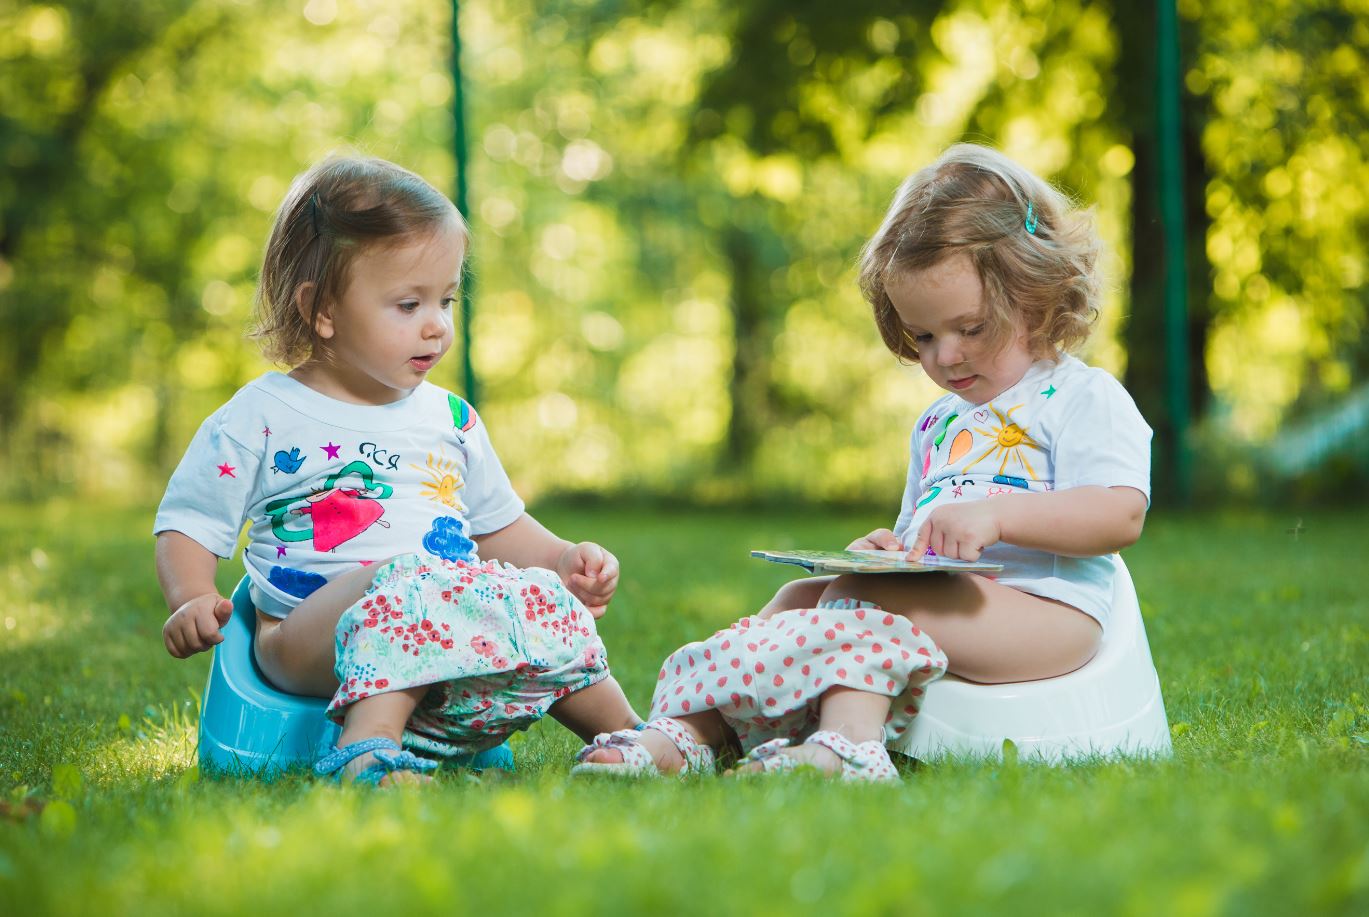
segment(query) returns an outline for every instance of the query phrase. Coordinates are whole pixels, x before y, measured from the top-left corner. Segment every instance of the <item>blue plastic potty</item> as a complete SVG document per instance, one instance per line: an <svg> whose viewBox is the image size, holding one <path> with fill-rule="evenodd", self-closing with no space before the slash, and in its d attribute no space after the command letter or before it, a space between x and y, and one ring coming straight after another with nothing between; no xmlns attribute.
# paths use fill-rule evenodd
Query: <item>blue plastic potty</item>
<svg viewBox="0 0 1369 917"><path fill-rule="evenodd" d="M244 578L233 593L234 614L222 632L225 639L214 650L211 668L203 698L199 727L199 763L202 770L270 777L284 769L307 766L333 749L342 729L324 716L330 700L286 693L271 687L258 667L252 650L257 616L249 596L248 580ZM469 757L450 759L450 763L475 769L494 768L514 770L513 754L506 743Z"/></svg>

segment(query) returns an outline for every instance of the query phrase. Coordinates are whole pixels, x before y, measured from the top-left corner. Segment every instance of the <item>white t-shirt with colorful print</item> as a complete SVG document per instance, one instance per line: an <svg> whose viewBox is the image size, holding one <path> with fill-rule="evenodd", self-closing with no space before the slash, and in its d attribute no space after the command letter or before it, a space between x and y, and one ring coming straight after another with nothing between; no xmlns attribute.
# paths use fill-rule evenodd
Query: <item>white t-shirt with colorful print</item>
<svg viewBox="0 0 1369 917"><path fill-rule="evenodd" d="M251 522L244 557L254 603L264 612L281 618L313 591L339 573L401 554L420 551L451 559L475 557L474 536L499 530L520 518L525 506L513 489L478 416L466 401L426 381L401 401L379 406L351 404L330 398L281 373L271 372L248 384L202 424L171 479L156 517L153 532L180 531L223 559L231 557L245 522Z"/></svg>
<svg viewBox="0 0 1369 917"><path fill-rule="evenodd" d="M922 415L912 435L910 467L901 510L894 532L908 547L927 518L939 506L1015 493L1046 492L1090 485L1133 487L1150 499L1150 430L1129 394L1109 373L1062 354L1057 362L1040 361L1032 365L1020 381L989 402L977 406L951 393L941 397ZM1110 557L1067 557L999 542L984 551L981 560L1005 565L996 581L1030 593L1066 603L1096 618L1105 628L1111 603L1114 567Z"/></svg>

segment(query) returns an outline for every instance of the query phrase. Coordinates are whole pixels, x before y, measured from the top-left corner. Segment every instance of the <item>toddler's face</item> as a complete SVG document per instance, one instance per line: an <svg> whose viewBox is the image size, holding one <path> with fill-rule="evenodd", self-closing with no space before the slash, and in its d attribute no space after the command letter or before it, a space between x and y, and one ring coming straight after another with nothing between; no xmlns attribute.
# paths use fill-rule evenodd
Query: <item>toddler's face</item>
<svg viewBox="0 0 1369 917"><path fill-rule="evenodd" d="M919 352L919 363L936 384L974 404L986 403L1019 381L1034 361L1028 348L1025 328L1018 322L1009 341L994 353L986 346L987 318L982 283L968 255L957 254L928 269L891 276L886 283L886 291L907 335Z"/></svg>
<svg viewBox="0 0 1369 917"><path fill-rule="evenodd" d="M381 405L400 399L420 384L451 346L454 337L453 308L464 254L461 237L453 227L443 227L432 233L404 240L393 246L377 247L359 253L352 263L348 285L330 311L330 321L319 329L333 359L316 369L320 390L344 400Z"/></svg>

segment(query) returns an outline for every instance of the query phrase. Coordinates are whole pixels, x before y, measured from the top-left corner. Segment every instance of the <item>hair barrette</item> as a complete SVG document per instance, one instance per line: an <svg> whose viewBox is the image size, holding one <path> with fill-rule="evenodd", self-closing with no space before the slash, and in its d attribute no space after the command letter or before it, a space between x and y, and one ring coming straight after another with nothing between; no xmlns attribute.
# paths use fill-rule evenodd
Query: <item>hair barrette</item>
<svg viewBox="0 0 1369 917"><path fill-rule="evenodd" d="M1026 216L1024 224L1026 231L1030 234L1034 235L1038 225L1038 221L1034 211L1033 203L1029 201L1027 204Z"/></svg>

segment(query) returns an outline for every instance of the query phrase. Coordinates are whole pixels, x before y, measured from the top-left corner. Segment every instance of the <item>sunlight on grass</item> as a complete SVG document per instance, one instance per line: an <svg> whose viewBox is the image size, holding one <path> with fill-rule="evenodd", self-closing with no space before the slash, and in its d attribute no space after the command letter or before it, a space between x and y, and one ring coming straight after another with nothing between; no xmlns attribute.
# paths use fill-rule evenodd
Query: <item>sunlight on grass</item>
<svg viewBox="0 0 1369 917"><path fill-rule="evenodd" d="M425 791L371 792L319 782L300 772L267 782L200 774L196 766L196 705L209 659L171 660L160 644L163 611L137 514L96 507L84 526L63 526L70 509L48 507L37 538L48 566L33 564L31 533L0 512L3 578L24 618L0 642L0 914L121 914L484 913L518 909L550 914L1000 912L1171 914L1364 912L1369 905L1369 703L1369 625L1354 575L1355 516L1315 518L1294 551L1280 522L1257 517L1156 520L1127 559L1137 582L1175 740L1172 760L1088 761L1062 768L964 758L909 769L897 787L846 787L801 774L786 780L572 781L565 774L579 740L549 720L512 739L517 773L446 771ZM623 560L623 588L603 626L616 673L640 709L648 700L659 660L681 640L698 638L764 601L788 573L746 558L747 549L779 541L829 546L882 521L878 515L649 513L553 508L539 514L555 531L595 533ZM1239 578L1213 578L1212 569L1242 570ZM224 565L224 585L237 580L236 565Z"/></svg>

